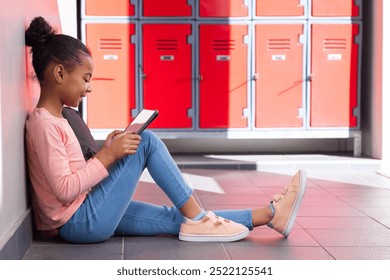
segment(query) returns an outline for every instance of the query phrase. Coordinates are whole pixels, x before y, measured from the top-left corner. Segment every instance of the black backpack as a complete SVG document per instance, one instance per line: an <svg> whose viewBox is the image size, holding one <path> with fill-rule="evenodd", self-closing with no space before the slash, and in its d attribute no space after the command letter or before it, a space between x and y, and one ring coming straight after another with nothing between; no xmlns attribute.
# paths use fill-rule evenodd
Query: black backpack
<svg viewBox="0 0 390 280"><path fill-rule="evenodd" d="M87 160L93 157L97 153L98 149L96 142L93 137L88 127L82 118L80 113L76 110L72 108L68 107L64 107L62 113L63 117L66 118L74 132L79 142L85 159Z"/></svg>

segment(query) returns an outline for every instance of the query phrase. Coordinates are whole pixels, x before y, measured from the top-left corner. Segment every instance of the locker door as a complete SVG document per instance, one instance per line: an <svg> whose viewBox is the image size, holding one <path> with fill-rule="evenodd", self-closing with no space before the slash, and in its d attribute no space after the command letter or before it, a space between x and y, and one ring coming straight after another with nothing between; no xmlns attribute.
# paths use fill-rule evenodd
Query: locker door
<svg viewBox="0 0 390 280"><path fill-rule="evenodd" d="M310 124L314 127L357 127L357 118L354 114L354 109L358 104L358 71L359 45L355 42L355 38L359 33L359 24L313 24L311 28L312 33L311 66L311 90L310 94L311 104L311 119Z"/></svg>
<svg viewBox="0 0 390 280"><path fill-rule="evenodd" d="M143 10L142 15L145 17L187 17L192 16L193 12L193 8L188 2L188 0L167 0L163 1L149 0L142 0L143 6Z"/></svg>
<svg viewBox="0 0 390 280"><path fill-rule="evenodd" d="M189 111L192 107L192 47L188 42L188 38L192 33L192 24L153 24L151 23L142 25L142 35L143 39L142 46L143 55L142 59L143 63L144 78L143 83L143 100L144 108L153 109L158 109L160 113L158 118L152 123L151 127L158 128L192 128L192 119L189 115Z"/></svg>
<svg viewBox="0 0 390 280"><path fill-rule="evenodd" d="M248 17L248 7L245 3L245 0L199 0L199 16L207 18L212 17Z"/></svg>
<svg viewBox="0 0 390 280"><path fill-rule="evenodd" d="M124 23L118 24L106 23L91 23L86 25L86 44L91 50L94 61L94 70L92 87L93 91L87 96L87 119L88 125L92 128L123 128L127 126L130 120L131 109L135 108L135 45L129 44L131 36L135 35L135 24Z"/></svg>
<svg viewBox="0 0 390 280"><path fill-rule="evenodd" d="M135 8L133 4L132 5L130 0L114 0L116 1L108 0L85 0L85 14L88 16L135 16Z"/></svg>
<svg viewBox="0 0 390 280"><path fill-rule="evenodd" d="M304 16L304 7L301 3L301 0L256 0L256 16Z"/></svg>
<svg viewBox="0 0 390 280"><path fill-rule="evenodd" d="M199 41L199 75L200 79L199 84L199 128L244 128L248 127L248 121L244 112L248 106L248 47L243 38L248 34L248 25L220 24L199 24L200 36Z"/></svg>
<svg viewBox="0 0 390 280"><path fill-rule="evenodd" d="M256 48L255 71L257 78L255 85L255 127L302 127L303 123L301 114L303 105L302 99L304 82L303 81L303 48L299 38L304 32L304 24L256 24L255 27Z"/></svg>
<svg viewBox="0 0 390 280"><path fill-rule="evenodd" d="M361 12L356 0L312 0L312 16L317 17L359 17Z"/></svg>

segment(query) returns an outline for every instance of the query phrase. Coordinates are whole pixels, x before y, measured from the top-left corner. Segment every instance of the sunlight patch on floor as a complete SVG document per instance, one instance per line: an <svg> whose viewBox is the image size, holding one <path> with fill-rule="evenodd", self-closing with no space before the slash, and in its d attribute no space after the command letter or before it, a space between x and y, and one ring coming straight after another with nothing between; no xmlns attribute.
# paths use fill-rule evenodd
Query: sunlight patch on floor
<svg viewBox="0 0 390 280"><path fill-rule="evenodd" d="M207 176L205 176L190 174L183 172L182 173L182 174L185 180L190 187L195 190L204 191L221 194L225 193L223 189L218 183L215 179ZM148 171L149 170L145 170L141 176L140 181L148 183L155 183L155 182Z"/></svg>
<svg viewBox="0 0 390 280"><path fill-rule="evenodd" d="M297 170L301 168L306 169L308 178L327 181L337 183L342 183L350 185L362 186L378 188L386 188L390 189L390 178L387 176L378 176L381 164L381 160L373 159L316 154L308 155L206 155L205 158L216 160L224 160L232 162L249 162L257 164L257 171L290 176L294 175Z"/></svg>

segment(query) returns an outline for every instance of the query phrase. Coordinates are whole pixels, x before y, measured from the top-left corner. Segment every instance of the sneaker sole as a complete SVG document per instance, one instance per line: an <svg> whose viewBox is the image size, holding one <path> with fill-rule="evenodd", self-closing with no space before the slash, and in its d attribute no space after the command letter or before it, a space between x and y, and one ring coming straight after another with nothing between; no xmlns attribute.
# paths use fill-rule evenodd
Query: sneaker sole
<svg viewBox="0 0 390 280"><path fill-rule="evenodd" d="M300 178L300 186L298 195L294 205L293 210L291 214L288 222L286 226L284 231L281 233L287 238L291 231L293 226L301 204L302 203L306 187L306 172L303 170L299 170Z"/></svg>
<svg viewBox="0 0 390 280"><path fill-rule="evenodd" d="M179 240L183 241L196 242L232 242L237 241L243 239L249 235L249 231L247 228L246 230L237 234L233 235L225 236L227 235L198 235L184 234L180 233L179 236Z"/></svg>

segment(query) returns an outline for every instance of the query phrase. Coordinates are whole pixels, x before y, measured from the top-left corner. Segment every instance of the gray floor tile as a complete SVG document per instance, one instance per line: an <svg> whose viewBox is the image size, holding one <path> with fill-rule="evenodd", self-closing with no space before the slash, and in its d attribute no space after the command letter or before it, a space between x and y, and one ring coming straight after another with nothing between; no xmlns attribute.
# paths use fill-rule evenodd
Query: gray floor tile
<svg viewBox="0 0 390 280"><path fill-rule="evenodd" d="M390 246L390 237L388 228L382 228L378 229L348 229L322 230L306 230L321 246L326 247L337 247L341 246L352 247L377 247Z"/></svg>
<svg viewBox="0 0 390 280"><path fill-rule="evenodd" d="M380 207L374 206L370 207L362 206L358 206L357 209L366 215L371 217L374 218L390 218L390 207Z"/></svg>
<svg viewBox="0 0 390 280"><path fill-rule="evenodd" d="M332 257L327 251L320 247L296 247L264 246L236 246L228 244L225 244L226 249L232 259L237 260L332 260Z"/></svg>
<svg viewBox="0 0 390 280"><path fill-rule="evenodd" d="M221 194L238 195L244 195L259 196L264 195L264 193L260 188L253 186L254 187L243 185L245 186L232 186L222 185L220 189L224 192ZM214 193L200 190L198 191L197 189L197 192L199 195L216 194Z"/></svg>
<svg viewBox="0 0 390 280"><path fill-rule="evenodd" d="M378 175L375 171L363 172L355 172L349 171L345 172L335 171L318 171L316 172L312 171L308 171L308 175L314 183L320 186L328 188L336 187L337 188L343 187L347 188L364 187L372 187L376 188L381 187L385 189L386 185L390 185L390 180L388 179L384 180L388 183L384 183L382 179L378 179L378 177L384 177Z"/></svg>
<svg viewBox="0 0 390 280"><path fill-rule="evenodd" d="M328 188L327 191L332 194L337 196L344 197L354 196L359 197L385 197L390 198L390 189L359 186L356 186L352 188L351 187L345 188Z"/></svg>
<svg viewBox="0 0 390 280"><path fill-rule="evenodd" d="M161 194L164 192L153 182L146 182L142 181L138 183L138 185L136 191L137 194Z"/></svg>
<svg viewBox="0 0 390 280"><path fill-rule="evenodd" d="M386 189L390 190L390 177L383 176L376 172L360 172L359 175L360 178L364 179L368 182L375 184L375 186L380 187L386 188ZM381 170L381 168L377 168L376 170Z"/></svg>
<svg viewBox="0 0 390 280"><path fill-rule="evenodd" d="M334 196L305 196L302 203L302 207L310 206L321 207L346 207L350 206L349 204L341 199Z"/></svg>
<svg viewBox="0 0 390 280"><path fill-rule="evenodd" d="M289 174L287 175L269 172L257 172L249 175L247 174L248 178L252 181L253 184L259 187L276 187L280 189L285 186L291 181L292 175Z"/></svg>
<svg viewBox="0 0 390 280"><path fill-rule="evenodd" d="M390 247L327 247L325 248L336 260L390 260Z"/></svg>
<svg viewBox="0 0 390 280"><path fill-rule="evenodd" d="M100 244L82 245L74 245L58 240L34 240L24 259L127 259L142 260L167 259L199 259L238 259L302 260L361 259L390 259L390 178L377 174L373 167L379 162L368 160L348 157L320 155L259 155L213 156L181 155L174 157L185 166L199 167L202 163L211 164L213 168L190 168L182 169L184 179L195 191L195 197L206 210L255 208L268 205L271 198L290 182L298 167L307 167L308 180L305 198L290 236L285 238L275 231L264 226L251 231L249 236L242 241L230 243L191 243L179 241L176 236L134 237L116 237ZM146 171L142 176L134 197L135 199L158 204L173 205ZM256 165L261 171L247 170L235 170L246 164ZM233 164L233 169L214 169L218 167L226 168L226 164Z"/></svg>
<svg viewBox="0 0 390 280"><path fill-rule="evenodd" d="M376 219L378 223L380 223L385 226L389 229L390 229L390 218L382 218L380 217Z"/></svg>
<svg viewBox="0 0 390 280"><path fill-rule="evenodd" d="M122 259L122 242L123 238L119 237L115 237L105 242L97 244L70 244L63 242L37 242L31 246L24 257L27 260L110 260L118 260Z"/></svg>
<svg viewBox="0 0 390 280"><path fill-rule="evenodd" d="M325 199L328 197L335 197L335 195L329 192L328 189L312 185L311 186L310 183L306 186L305 197L305 198L308 197L313 197L311 196L319 197L319 196L324 198Z"/></svg>
<svg viewBox="0 0 390 280"><path fill-rule="evenodd" d="M314 187L306 186L305 197L305 201L307 197L317 196L328 197L336 197L331 194L328 193L321 188L317 187ZM282 187L279 186L275 187L271 187L261 186L263 187L258 187L267 197L271 198L276 194L280 193L284 186Z"/></svg>
<svg viewBox="0 0 390 280"><path fill-rule="evenodd" d="M303 229L369 229L373 230L378 229L383 229L383 225L379 222L370 218L366 217L297 217L296 223L300 225Z"/></svg>
<svg viewBox="0 0 390 280"><path fill-rule="evenodd" d="M136 193L133 198L135 200L151 203L155 204L160 205L172 206L173 204L172 203L166 195L164 194L156 195L158 194L140 194Z"/></svg>
<svg viewBox="0 0 390 280"><path fill-rule="evenodd" d="M149 237L147 241L135 243L133 242L130 243L126 242L124 249L124 259L129 260L133 259L136 260L156 260L160 259L167 260L194 260L198 259L201 260L205 259L210 260L220 260L229 259L229 256L221 243L204 243L182 242L175 237L174 241L170 238L167 237L167 242L162 241L161 239L157 242L153 242L154 237Z"/></svg>
<svg viewBox="0 0 390 280"><path fill-rule="evenodd" d="M215 184L221 187L245 187L245 188L253 186L253 187L257 186L248 178L246 171L239 171L215 170L213 173L212 170L183 170L183 172L187 178L191 181L192 186L196 189L204 189L204 185L211 185Z"/></svg>
<svg viewBox="0 0 390 280"><path fill-rule="evenodd" d="M258 228L250 232L249 236L242 241L238 242L229 243L229 246L240 246L243 250L247 249L243 246L260 246L258 245L267 246L275 246L282 247L286 246L293 247L301 247L299 246L308 247L319 247L320 245L305 231L296 226L295 225L288 238L286 238L277 232L272 229L266 227Z"/></svg>
<svg viewBox="0 0 390 280"><path fill-rule="evenodd" d="M268 205L268 202L263 205L259 204L253 205L233 205L215 204L205 204L203 205L206 210L214 211L215 210L235 210L250 209L254 209Z"/></svg>
<svg viewBox="0 0 390 280"><path fill-rule="evenodd" d="M175 236L165 235L167 236L164 235L160 236L151 236L153 237L147 236L134 236L124 237L124 243L126 246L129 245L133 246L134 245L144 244L147 243L151 245L169 245L173 246L179 242L178 238Z"/></svg>
<svg viewBox="0 0 390 280"><path fill-rule="evenodd" d="M369 206L386 207L390 207L390 197L364 196L350 196L346 197L340 197L349 204L353 206L357 206L358 207L360 206L364 207Z"/></svg>
<svg viewBox="0 0 390 280"><path fill-rule="evenodd" d="M232 205L264 205L268 204L270 200L267 196L261 195L235 195L225 194L221 195L213 194L206 194L208 195L198 194L199 198L202 202L205 205L210 204L219 205L217 204L229 206Z"/></svg>
<svg viewBox="0 0 390 280"><path fill-rule="evenodd" d="M299 212L299 216L314 217L365 217L366 215L357 209L356 208L347 206L348 207L342 206L323 206L319 207L315 206L302 206Z"/></svg>

